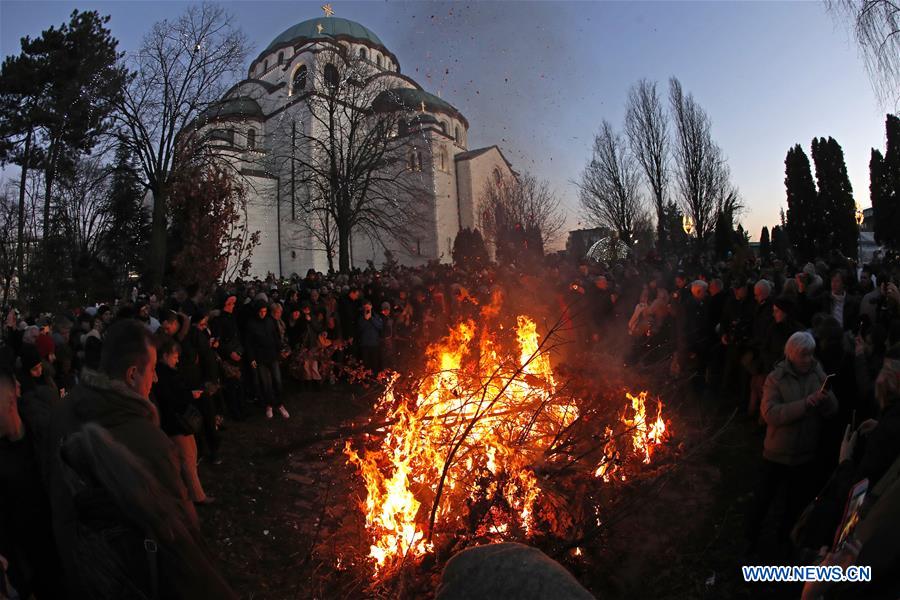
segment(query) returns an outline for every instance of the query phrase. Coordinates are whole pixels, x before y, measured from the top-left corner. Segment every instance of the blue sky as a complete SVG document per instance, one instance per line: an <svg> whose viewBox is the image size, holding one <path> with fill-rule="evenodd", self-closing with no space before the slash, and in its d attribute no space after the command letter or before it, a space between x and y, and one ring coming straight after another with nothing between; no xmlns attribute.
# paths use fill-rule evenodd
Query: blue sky
<svg viewBox="0 0 900 600"><path fill-rule="evenodd" d="M789 146L800 142L808 150L812 137L832 135L842 144L857 202L869 207L868 166L870 148L884 146L884 111L877 102L855 44L843 26L836 24L820 2L332 2L336 15L357 21L372 29L398 57L402 71L459 108L470 122L469 147L498 144L515 167L549 180L568 210L570 229L580 225L576 181L590 155L592 138L604 118L620 128L628 89L639 78L657 80L665 91L669 76L676 76L710 114L715 138L725 152L747 208L742 220L755 240L762 226L775 224L784 201L784 157ZM133 50L154 21L178 16L189 3L170 1L65 2L1 0L0 5L0 46L4 56L18 52L20 38L64 21L75 7L111 15L110 26L123 51ZM322 15L321 2L225 1L254 47L253 56L291 24Z"/></svg>

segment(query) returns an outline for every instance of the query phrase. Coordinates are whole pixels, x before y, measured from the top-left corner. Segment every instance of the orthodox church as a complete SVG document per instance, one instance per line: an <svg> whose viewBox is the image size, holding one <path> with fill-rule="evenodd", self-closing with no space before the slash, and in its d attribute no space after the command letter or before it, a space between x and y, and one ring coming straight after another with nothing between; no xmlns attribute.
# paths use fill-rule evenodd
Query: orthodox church
<svg viewBox="0 0 900 600"><path fill-rule="evenodd" d="M329 264L326 248L303 222L302 195L292 188L288 194L284 183L292 177L290 166L264 161L276 132L311 120L303 114L310 106L297 100L325 75L336 67L324 62L335 48L362 60L374 76L383 77L398 111L415 107L414 116L400 135L408 136L410 147L409 170L424 178L427 197L427 224L416 236L415 244L385 248L381 243L355 232L351 242L351 266L364 268L369 260L380 267L388 250L401 264L414 265L434 260L450 263L453 242L459 229L478 227L479 202L486 184L513 175L512 168L496 145L471 150L468 145L469 121L450 103L424 90L414 79L402 73L399 60L371 30L353 21L328 15L295 24L278 35L251 63L246 78L227 91L221 101L205 112L202 122L224 160L228 160L242 176L248 192L248 230L260 232L261 242L253 251L251 275L264 277L268 272L282 277L312 269L327 271Z"/></svg>

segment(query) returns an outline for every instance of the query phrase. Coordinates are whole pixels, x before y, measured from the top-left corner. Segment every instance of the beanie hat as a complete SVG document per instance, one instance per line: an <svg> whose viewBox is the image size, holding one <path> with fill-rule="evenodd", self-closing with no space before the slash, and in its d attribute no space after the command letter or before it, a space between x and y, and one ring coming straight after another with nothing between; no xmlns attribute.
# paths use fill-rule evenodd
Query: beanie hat
<svg viewBox="0 0 900 600"><path fill-rule="evenodd" d="M31 344L22 344L20 359L23 371L24 373L29 371L41 362L41 357L36 347Z"/></svg>

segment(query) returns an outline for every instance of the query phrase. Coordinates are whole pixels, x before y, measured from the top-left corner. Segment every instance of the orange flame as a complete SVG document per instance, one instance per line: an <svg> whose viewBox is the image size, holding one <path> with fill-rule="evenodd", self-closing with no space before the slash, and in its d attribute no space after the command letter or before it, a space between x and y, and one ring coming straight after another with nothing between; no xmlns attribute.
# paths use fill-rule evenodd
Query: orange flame
<svg viewBox="0 0 900 600"><path fill-rule="evenodd" d="M375 563L376 575L384 574L433 550L428 530L434 509L434 532L455 531L466 524L467 511L459 507L476 506L482 498L490 508L479 523L479 535L507 538L519 532L530 536L536 522L535 509L542 490L534 466L547 461L548 452L559 437L579 416L574 400L556 393L556 383L550 360L533 320L519 315L515 335L518 352L510 357L500 350L501 325L495 333L483 326L479 335L473 322L462 322L426 351L427 374L409 395L396 391L397 378L391 380L377 407L388 419L387 432L378 449L357 452L348 441L343 452L359 470L367 491L361 506L372 541L369 554ZM630 433L634 452L649 462L653 445L661 443L665 430L659 402L655 424L646 423L645 391L635 397L628 394L634 417L620 420ZM607 482L615 473L619 456L611 427L607 429L602 462L594 474Z"/></svg>

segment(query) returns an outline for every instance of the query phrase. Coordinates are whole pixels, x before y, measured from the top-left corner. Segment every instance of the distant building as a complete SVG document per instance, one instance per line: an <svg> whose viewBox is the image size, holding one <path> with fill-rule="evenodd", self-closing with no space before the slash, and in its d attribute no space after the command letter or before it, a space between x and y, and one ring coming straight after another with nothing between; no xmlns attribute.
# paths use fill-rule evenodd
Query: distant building
<svg viewBox="0 0 900 600"><path fill-rule="evenodd" d="M580 260L588 256L589 251L598 243L610 237L611 232L608 228L602 227L597 228L583 229L570 231L566 243L566 252L573 260Z"/></svg>
<svg viewBox="0 0 900 600"><path fill-rule="evenodd" d="M330 48L364 60L373 78L383 78L388 83L385 98L397 104L390 109L404 111L405 130L398 133L408 137L410 170L426 178L430 207L423 235L411 250L400 248L395 239L386 241L393 256L402 264L422 264L433 259L450 263L453 242L459 229L478 226L480 198L486 182L512 176L512 168L497 145L472 150L468 147L469 123L461 112L445 100L429 93L409 75L401 74L398 59L372 31L357 22L335 17L321 17L295 24L281 33L251 62L246 78L233 86L205 116L204 128L211 129L223 156L243 175L249 192L248 229L261 231L261 242L252 255L251 275L264 276L269 272L285 276L312 268L324 271L329 267L325 247L304 226L301 208L294 208L292 173L288 164L268 171L259 169L260 159L274 150L266 145L285 128L309 126L309 137L316 137L308 103L300 100L316 92L314 86L337 69L327 62ZM350 247L353 266L365 266L368 259L379 265L386 256L380 242L355 233ZM296 191L296 206L303 207L302 192ZM292 191L286 208L284 193L285 187Z"/></svg>

